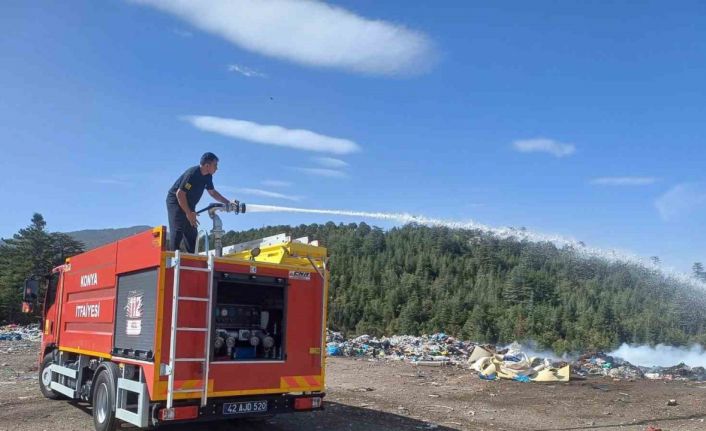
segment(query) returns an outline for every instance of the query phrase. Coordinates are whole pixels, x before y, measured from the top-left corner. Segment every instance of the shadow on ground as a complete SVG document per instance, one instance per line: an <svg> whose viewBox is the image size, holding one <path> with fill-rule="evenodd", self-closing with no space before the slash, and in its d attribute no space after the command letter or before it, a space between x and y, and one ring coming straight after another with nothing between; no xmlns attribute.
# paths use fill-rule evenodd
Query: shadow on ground
<svg viewBox="0 0 706 431"><path fill-rule="evenodd" d="M438 427L430 423L400 415L350 406L331 402L327 402L325 411L302 413L284 414L272 418L252 419L244 419L227 421L185 424L160 427L159 430L170 431L224 431L228 430L239 431L301 431L324 430L367 431L373 430L388 431L417 430L434 429L440 431L454 431L458 429L439 425ZM128 430L136 428L124 426L120 429Z"/></svg>

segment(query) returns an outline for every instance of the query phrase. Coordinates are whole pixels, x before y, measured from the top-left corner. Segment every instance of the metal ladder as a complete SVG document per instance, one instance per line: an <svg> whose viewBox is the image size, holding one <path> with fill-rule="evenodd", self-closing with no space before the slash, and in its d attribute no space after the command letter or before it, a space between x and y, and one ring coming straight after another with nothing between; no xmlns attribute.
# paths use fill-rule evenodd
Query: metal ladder
<svg viewBox="0 0 706 431"><path fill-rule="evenodd" d="M168 370L167 408L173 408L174 394L181 393L192 393L201 392L201 407L206 406L208 395L208 386L210 347L212 324L211 326L213 295L214 255L209 255L207 268L201 268L181 265L181 252L177 250L167 266L174 269L174 280L172 300L172 312L170 340L170 356ZM187 331L205 333L204 350L203 357L189 358L176 358L177 333ZM208 273L208 297L198 297L180 296L180 272L183 270L202 272ZM207 302L206 317L206 327L178 327L179 301ZM182 389L174 389L175 371L176 364L182 362L200 362L202 366L202 383L200 388Z"/></svg>

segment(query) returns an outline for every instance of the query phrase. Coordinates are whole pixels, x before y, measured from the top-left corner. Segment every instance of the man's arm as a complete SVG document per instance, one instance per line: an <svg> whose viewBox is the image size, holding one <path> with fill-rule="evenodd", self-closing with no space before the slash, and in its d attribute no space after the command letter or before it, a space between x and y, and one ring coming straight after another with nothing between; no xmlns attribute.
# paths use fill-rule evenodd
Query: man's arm
<svg viewBox="0 0 706 431"><path fill-rule="evenodd" d="M230 201L221 195L217 190L213 189L207 190L208 192L211 197L220 202L227 205L230 204Z"/></svg>
<svg viewBox="0 0 706 431"><path fill-rule="evenodd" d="M186 215L188 220L192 226L196 227L199 224L196 213L189 208L187 200L186 194L182 189L178 189L176 193L176 197L179 205Z"/></svg>

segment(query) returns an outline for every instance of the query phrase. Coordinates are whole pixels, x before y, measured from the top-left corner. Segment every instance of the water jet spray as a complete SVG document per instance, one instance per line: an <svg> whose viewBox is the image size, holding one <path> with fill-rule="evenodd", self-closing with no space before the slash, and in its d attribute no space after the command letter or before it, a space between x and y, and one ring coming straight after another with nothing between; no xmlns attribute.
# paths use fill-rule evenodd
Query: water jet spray
<svg viewBox="0 0 706 431"><path fill-rule="evenodd" d="M569 248L579 255L585 258L599 258L614 263L620 262L636 264L648 269L662 273L665 277L690 286L706 290L706 284L690 276L671 269L666 269L658 266L649 260L627 252L611 250L605 250L586 246L583 242L570 238L518 229L510 227L493 227L473 221L456 221L434 218L406 213L391 213L348 210L302 208L255 204L248 204L247 209L248 213L271 213L282 212L308 214L335 215L391 221L404 224L411 223L435 227L447 227L452 229L475 230L490 234L501 239L516 239L520 241L541 242L549 242L560 248ZM245 213L245 204L242 204L242 212Z"/></svg>

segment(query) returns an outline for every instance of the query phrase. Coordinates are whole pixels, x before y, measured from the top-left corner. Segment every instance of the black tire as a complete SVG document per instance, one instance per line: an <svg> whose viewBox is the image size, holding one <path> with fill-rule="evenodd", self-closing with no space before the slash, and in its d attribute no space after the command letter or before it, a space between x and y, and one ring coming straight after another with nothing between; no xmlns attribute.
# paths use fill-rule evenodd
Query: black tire
<svg viewBox="0 0 706 431"><path fill-rule="evenodd" d="M39 370L39 382L40 390L44 397L54 400L58 399L62 396L55 392L49 387L51 382L51 373L49 367L53 361L53 356L51 352L47 354L43 360Z"/></svg>
<svg viewBox="0 0 706 431"><path fill-rule="evenodd" d="M115 414L116 384L115 378L109 369L102 369L94 380L92 401L94 426L96 431L112 431L116 429L117 421Z"/></svg>

